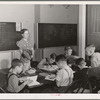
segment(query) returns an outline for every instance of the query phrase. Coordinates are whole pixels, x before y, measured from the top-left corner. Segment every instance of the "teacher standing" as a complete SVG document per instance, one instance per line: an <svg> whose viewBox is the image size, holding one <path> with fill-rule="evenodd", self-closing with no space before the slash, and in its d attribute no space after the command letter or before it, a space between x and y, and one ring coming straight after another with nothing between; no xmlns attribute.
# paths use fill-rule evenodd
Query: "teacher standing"
<svg viewBox="0 0 100 100"><path fill-rule="evenodd" d="M22 38L19 42L18 40L17 43L16 43L19 48L21 55L23 51L30 51L31 55L31 58L33 58L34 52L33 46L31 42L29 37L30 35L28 29L22 29L21 32Z"/></svg>

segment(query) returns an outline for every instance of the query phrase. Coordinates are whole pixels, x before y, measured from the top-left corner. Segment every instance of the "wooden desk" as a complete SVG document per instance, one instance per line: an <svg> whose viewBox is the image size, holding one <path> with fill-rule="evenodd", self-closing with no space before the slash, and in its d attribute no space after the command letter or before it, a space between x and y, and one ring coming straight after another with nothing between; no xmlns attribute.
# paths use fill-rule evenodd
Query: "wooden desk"
<svg viewBox="0 0 100 100"><path fill-rule="evenodd" d="M31 86L27 86L27 89L29 93L42 93L43 90L49 88L47 89L51 88L51 87L56 85L56 82L55 81L45 80L45 76L42 76L38 74L42 72L41 71L37 73L34 75L38 75L37 81L41 83L38 85ZM45 72L42 71L44 74ZM50 74L50 73L49 72L49 74Z"/></svg>
<svg viewBox="0 0 100 100"><path fill-rule="evenodd" d="M41 84L37 85L31 86L28 86L28 88L32 88L39 87L44 85L48 85L56 82L54 81L46 80L44 76L38 75L37 81Z"/></svg>

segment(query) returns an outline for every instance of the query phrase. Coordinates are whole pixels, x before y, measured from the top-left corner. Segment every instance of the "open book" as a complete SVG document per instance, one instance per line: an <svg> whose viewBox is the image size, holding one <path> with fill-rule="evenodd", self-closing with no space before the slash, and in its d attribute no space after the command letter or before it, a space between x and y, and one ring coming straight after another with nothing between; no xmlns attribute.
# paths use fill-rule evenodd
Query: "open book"
<svg viewBox="0 0 100 100"><path fill-rule="evenodd" d="M32 82L29 84L27 85L30 86L39 85L40 84L37 80L37 76L38 78L37 74L36 76L27 77L27 79L29 79L33 81L34 82Z"/></svg>
<svg viewBox="0 0 100 100"><path fill-rule="evenodd" d="M56 78L55 74L52 74L45 77L46 80L54 81Z"/></svg>

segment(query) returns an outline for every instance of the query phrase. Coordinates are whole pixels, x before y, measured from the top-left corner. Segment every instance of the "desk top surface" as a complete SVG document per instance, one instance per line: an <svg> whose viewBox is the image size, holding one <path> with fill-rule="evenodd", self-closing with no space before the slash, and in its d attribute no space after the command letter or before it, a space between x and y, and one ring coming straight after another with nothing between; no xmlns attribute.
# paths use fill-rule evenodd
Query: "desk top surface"
<svg viewBox="0 0 100 100"><path fill-rule="evenodd" d="M48 72L44 72L44 71L39 70L34 74L28 76L33 76L38 75L38 76L37 80L40 84L32 86L28 86L28 88L33 88L45 85L47 85L55 83L55 81L46 80L45 78L47 75L51 75L53 73Z"/></svg>

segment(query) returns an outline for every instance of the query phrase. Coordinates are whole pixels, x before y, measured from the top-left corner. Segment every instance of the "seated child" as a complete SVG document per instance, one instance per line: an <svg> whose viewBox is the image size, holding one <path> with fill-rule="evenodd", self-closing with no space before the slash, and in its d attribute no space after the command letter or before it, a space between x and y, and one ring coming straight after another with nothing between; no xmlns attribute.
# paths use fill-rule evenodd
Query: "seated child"
<svg viewBox="0 0 100 100"><path fill-rule="evenodd" d="M99 52L95 52L95 48L96 49L94 45L90 45L86 47L85 52L87 56L90 56L90 64L92 68L91 67L88 71L89 75L89 77L95 77L96 79L100 79L100 53Z"/></svg>
<svg viewBox="0 0 100 100"><path fill-rule="evenodd" d="M74 54L72 48L70 47L65 46L64 50L66 58L68 59L69 57L80 58Z"/></svg>
<svg viewBox="0 0 100 100"><path fill-rule="evenodd" d="M72 48L71 47L67 47L65 46L64 50L66 58L69 58L72 54Z"/></svg>
<svg viewBox="0 0 100 100"><path fill-rule="evenodd" d="M53 52L50 56L50 58L45 58L41 60L37 67L40 69L41 68L45 65L55 65L56 63L55 64L56 54L54 53Z"/></svg>
<svg viewBox="0 0 100 100"><path fill-rule="evenodd" d="M36 71L36 69L35 68L31 68L30 63L31 58L31 54L28 52L30 51L24 50L21 55L21 61L22 61L24 65L23 68L23 72L24 74L28 73L29 74L37 72Z"/></svg>
<svg viewBox="0 0 100 100"><path fill-rule="evenodd" d="M95 48L96 49L94 45L90 45L86 47L85 51L86 55L92 57L90 59L90 63L91 67L100 67L100 53L99 52L95 52Z"/></svg>
<svg viewBox="0 0 100 100"><path fill-rule="evenodd" d="M25 78L21 78L23 79L21 80L22 79L17 76L22 72L23 64L19 59L14 59L11 64L11 69L8 75L8 85L7 89L8 93L17 93L21 91L26 85L32 82L33 81L27 80ZM20 81L20 80L24 82L19 85Z"/></svg>
<svg viewBox="0 0 100 100"><path fill-rule="evenodd" d="M65 54L64 54L67 60L67 62L68 66L72 67L70 66L75 65L75 60L80 57L73 55L72 54L73 51L71 47L69 47L65 46L64 50Z"/></svg>
<svg viewBox="0 0 100 100"><path fill-rule="evenodd" d="M74 78L75 80L78 79L82 79L86 80L87 78L87 72L89 68L90 67L86 66L86 63L84 59L82 58L78 58L76 61L76 65L78 66L80 70L79 70L74 74Z"/></svg>
<svg viewBox="0 0 100 100"><path fill-rule="evenodd" d="M58 55L56 58L56 63L59 69L57 73L56 79L56 83L58 88L58 91L63 93L64 92L65 92L68 86L72 83L73 79L73 72L71 68L67 65L66 58L64 55Z"/></svg>

